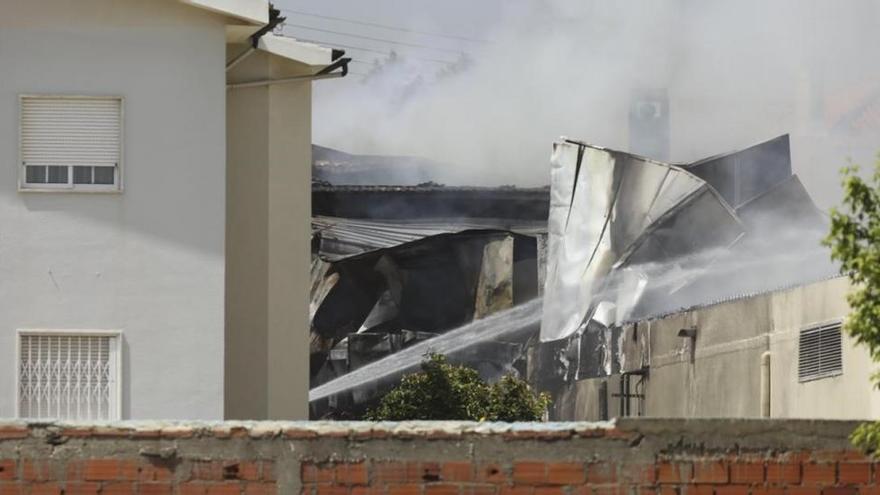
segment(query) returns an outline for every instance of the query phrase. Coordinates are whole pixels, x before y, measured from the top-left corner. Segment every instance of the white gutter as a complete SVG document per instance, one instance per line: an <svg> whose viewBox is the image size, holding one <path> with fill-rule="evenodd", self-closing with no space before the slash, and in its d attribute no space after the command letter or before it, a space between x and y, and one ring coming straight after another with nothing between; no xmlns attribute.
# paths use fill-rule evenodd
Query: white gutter
<svg viewBox="0 0 880 495"><path fill-rule="evenodd" d="M347 70L342 72L308 75L298 76L287 78L267 80L262 80L249 82L228 84L226 89L234 89L265 86L276 84L281 84L308 80L310 81L324 79L340 78L345 76L347 74Z"/></svg>

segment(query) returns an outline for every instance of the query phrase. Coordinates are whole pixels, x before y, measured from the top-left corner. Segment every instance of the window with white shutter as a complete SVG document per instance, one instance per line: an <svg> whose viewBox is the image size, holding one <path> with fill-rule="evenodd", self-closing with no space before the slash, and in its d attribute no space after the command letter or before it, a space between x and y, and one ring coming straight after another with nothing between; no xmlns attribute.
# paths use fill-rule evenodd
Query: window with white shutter
<svg viewBox="0 0 880 495"><path fill-rule="evenodd" d="M121 334L112 332L30 331L20 331L17 351L18 407L17 416L21 418L76 420L118 420L121 415L120 397L121 343Z"/></svg>
<svg viewBox="0 0 880 495"><path fill-rule="evenodd" d="M798 375L801 382L814 380L842 374L842 340L840 323L834 323L812 328L801 330L799 338Z"/></svg>
<svg viewBox="0 0 880 495"><path fill-rule="evenodd" d="M117 97L39 96L20 96L20 122L21 190L118 191L121 184L122 126L122 99Z"/></svg>

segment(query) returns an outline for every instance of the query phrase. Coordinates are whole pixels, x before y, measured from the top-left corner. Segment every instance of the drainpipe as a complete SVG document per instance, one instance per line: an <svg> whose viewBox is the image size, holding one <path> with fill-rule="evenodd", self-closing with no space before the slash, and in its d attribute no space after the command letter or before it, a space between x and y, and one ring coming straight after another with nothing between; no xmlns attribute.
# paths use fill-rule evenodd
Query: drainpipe
<svg viewBox="0 0 880 495"><path fill-rule="evenodd" d="M287 19L281 16L281 11L270 4L270 13L268 23L252 35L250 39L251 42L249 48L226 65L226 71L228 72L238 65L254 52L257 48L259 43L259 39L267 33L273 30L281 23Z"/></svg>
<svg viewBox="0 0 880 495"><path fill-rule="evenodd" d="M761 356L760 388L761 400L760 404L761 410L761 417L768 418L770 417L771 409L771 392L770 388L771 382L770 370L771 354L769 351L765 351Z"/></svg>

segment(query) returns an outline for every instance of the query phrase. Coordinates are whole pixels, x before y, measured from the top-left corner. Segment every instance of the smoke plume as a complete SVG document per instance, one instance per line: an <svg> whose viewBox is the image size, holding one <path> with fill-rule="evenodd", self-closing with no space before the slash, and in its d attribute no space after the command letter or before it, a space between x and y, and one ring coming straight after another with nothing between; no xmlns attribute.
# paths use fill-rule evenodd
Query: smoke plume
<svg viewBox="0 0 880 495"><path fill-rule="evenodd" d="M496 23L481 33L491 43L466 45L468 55L441 71L436 64L403 55L369 69L361 65L355 68L370 75L316 84L315 142L354 153L416 155L446 163L435 180L449 184L534 186L548 183L550 144L560 134L627 151L631 146L628 117L634 96L645 90L664 90L669 100L669 154L672 161L686 161L745 146L786 132L791 133L795 171L823 209L839 200L838 171L848 157L867 163L880 146L880 122L872 122L870 108L880 105L880 4L872 0L694 1L531 0L505 3Z"/></svg>

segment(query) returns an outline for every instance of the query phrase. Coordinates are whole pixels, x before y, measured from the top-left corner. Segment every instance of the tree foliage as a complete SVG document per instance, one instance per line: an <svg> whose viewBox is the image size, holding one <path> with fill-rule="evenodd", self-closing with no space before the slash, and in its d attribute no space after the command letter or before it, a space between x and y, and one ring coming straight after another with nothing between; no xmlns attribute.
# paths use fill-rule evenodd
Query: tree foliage
<svg viewBox="0 0 880 495"><path fill-rule="evenodd" d="M842 271L848 275L853 287L847 298L851 311L844 324L844 330L855 339L857 343L866 346L874 362L880 361L880 155L874 171L868 181L859 176L857 166L851 165L842 169L844 194L842 209L832 209L830 233L824 241L831 249L832 259L840 262ZM867 451L876 451L880 445L880 426L876 423L869 423L860 426L852 435L853 442ZM871 378L877 384L880 377L876 372Z"/></svg>
<svg viewBox="0 0 880 495"><path fill-rule="evenodd" d="M422 364L420 372L404 376L400 384L383 397L379 405L367 413L366 419L395 421L412 420L463 420L486 421L540 421L550 399L544 394L535 395L525 382L512 376L505 376L499 382L490 385L482 380L475 369L450 364L444 356L432 353Z"/></svg>
<svg viewBox="0 0 880 495"><path fill-rule="evenodd" d="M858 176L858 166L848 166L842 170L844 194L842 209L831 209L831 231L825 242L831 249L833 259L840 262L842 271L848 275L854 287L847 299L852 310L844 325L844 330L855 338L856 342L867 347L873 360L880 361L880 297L880 158L869 182ZM878 374L873 377L876 383Z"/></svg>

